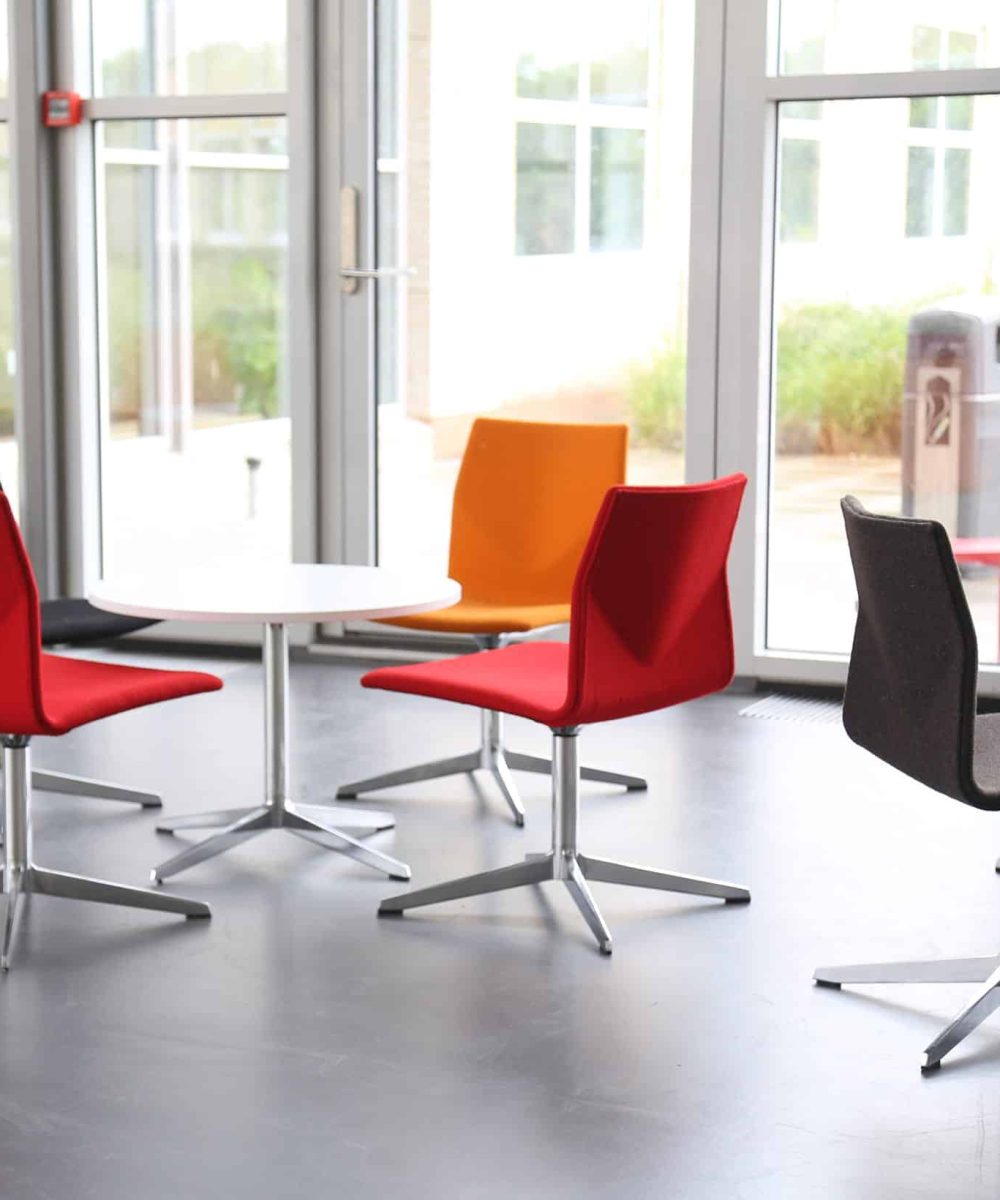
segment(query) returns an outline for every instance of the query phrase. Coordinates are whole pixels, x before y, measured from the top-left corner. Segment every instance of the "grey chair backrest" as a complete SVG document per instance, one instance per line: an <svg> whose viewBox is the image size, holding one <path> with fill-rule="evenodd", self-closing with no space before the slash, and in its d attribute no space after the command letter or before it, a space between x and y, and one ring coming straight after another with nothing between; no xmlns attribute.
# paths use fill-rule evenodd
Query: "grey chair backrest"
<svg viewBox="0 0 1000 1200"><path fill-rule="evenodd" d="M858 594L858 614L844 703L843 722L851 739L901 771L936 790L981 809L1000 810L1000 795L982 791L973 774L978 656L976 634L947 533L937 521L872 515L851 495L841 501Z"/></svg>

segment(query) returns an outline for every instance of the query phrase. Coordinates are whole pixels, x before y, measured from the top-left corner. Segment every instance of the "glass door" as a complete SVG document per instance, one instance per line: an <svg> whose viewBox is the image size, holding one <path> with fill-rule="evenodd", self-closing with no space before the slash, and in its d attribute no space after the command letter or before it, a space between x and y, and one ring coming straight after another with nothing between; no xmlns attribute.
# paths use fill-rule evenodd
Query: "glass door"
<svg viewBox="0 0 1000 1200"><path fill-rule="evenodd" d="M849 492L875 511L931 517L944 522L959 556L985 664L998 662L998 570L983 559L981 539L1000 539L1000 232L995 216L1000 196L994 149L1000 121L1000 12L988 0L873 7L856 0L785 0L770 11L777 25L767 29L767 4L753 4L732 15L727 108L738 144L726 158L724 250L729 271L744 284L722 308L721 458L752 473L756 485L738 554L737 605L741 628L741 671L766 677L837 681L843 678L855 620L855 589L838 503Z"/></svg>
<svg viewBox="0 0 1000 1200"><path fill-rule="evenodd" d="M15 385L16 363L16 345L13 298L13 253L11 199L8 80L9 70L8 5L4 1L0 6L0 482L17 517L20 507L20 458L18 446Z"/></svg>
<svg viewBox="0 0 1000 1200"><path fill-rule="evenodd" d="M377 282L375 511L377 560L385 565L443 567L447 564L451 497L470 423L479 414L563 421L624 421L631 427L630 479L644 483L672 483L684 478L684 448L694 23L694 0L519 0L489 9L487 37L482 6L456 0L375 0L376 259L384 272Z"/></svg>
<svg viewBox="0 0 1000 1200"><path fill-rule="evenodd" d="M105 575L135 571L167 561L201 564L240 558L286 561L291 557L291 434L287 337L289 283L287 17L285 3L240 4L238 21L230 0L211 0L195 5L179 0L91 0L93 101L89 105L95 166L99 370L101 570Z"/></svg>

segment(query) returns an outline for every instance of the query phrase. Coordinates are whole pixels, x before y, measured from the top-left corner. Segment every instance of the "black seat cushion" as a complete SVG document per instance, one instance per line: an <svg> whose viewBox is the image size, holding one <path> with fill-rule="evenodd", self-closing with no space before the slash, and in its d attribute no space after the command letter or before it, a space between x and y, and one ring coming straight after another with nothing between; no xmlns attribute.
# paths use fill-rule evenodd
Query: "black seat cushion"
<svg viewBox="0 0 1000 1200"><path fill-rule="evenodd" d="M43 601L41 607L43 645L78 644L110 640L148 627L158 623L154 620L120 615L101 610L82 598L63 598Z"/></svg>

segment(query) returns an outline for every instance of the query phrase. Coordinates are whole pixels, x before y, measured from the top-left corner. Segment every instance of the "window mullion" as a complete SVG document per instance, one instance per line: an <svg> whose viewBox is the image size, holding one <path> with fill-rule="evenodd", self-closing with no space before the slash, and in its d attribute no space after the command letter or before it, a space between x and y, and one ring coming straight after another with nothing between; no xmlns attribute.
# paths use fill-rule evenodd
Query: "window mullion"
<svg viewBox="0 0 1000 1200"><path fill-rule="evenodd" d="M576 127L576 149L575 242L577 253L586 254L590 252L590 237L591 207L590 195L591 175L591 65L589 59L580 63L579 88Z"/></svg>

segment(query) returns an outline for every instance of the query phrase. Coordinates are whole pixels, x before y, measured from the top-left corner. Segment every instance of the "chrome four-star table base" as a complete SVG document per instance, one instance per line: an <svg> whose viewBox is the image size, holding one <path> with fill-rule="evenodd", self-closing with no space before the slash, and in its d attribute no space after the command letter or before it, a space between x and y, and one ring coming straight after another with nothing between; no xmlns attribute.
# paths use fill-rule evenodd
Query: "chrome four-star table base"
<svg viewBox="0 0 1000 1200"><path fill-rule="evenodd" d="M612 936L586 882L592 880L719 898L729 903L748 903L751 893L741 886L700 877L681 875L587 856L577 850L578 798L579 772L576 728L553 729L552 788L552 851L530 855L523 862L406 893L381 901L380 916L398 915L412 908L554 880L563 881L605 955L612 952Z"/></svg>
<svg viewBox="0 0 1000 1200"><path fill-rule="evenodd" d="M286 625L269 623L264 626L263 653L264 664L266 799L263 805L168 818L158 823L157 830L164 833L223 826L222 831L166 860L151 872L155 884L200 862L220 854L258 834L271 829L284 829L311 842L343 854L397 880L410 880L409 866L355 839L345 828L364 835L392 828L396 822L390 814L350 808L293 804L290 800L288 753L289 723L289 649Z"/></svg>

